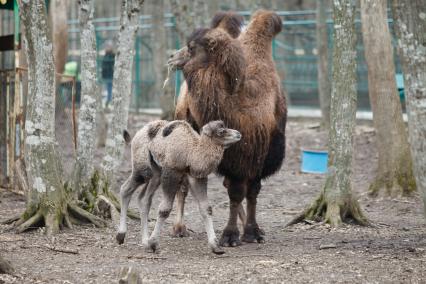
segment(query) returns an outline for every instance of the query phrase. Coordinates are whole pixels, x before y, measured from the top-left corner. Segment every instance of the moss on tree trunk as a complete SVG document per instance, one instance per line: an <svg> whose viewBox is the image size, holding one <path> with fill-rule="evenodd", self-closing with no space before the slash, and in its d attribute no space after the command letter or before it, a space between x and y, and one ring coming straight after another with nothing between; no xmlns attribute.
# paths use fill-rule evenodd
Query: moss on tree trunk
<svg viewBox="0 0 426 284"><path fill-rule="evenodd" d="M365 49L365 54L368 70L368 80L370 100L372 108L374 125L377 133L378 165L377 175L370 187L370 194L374 196L381 195L395 196L410 195L416 188L411 156L406 129L403 119L401 105L396 85L394 60L392 43L387 21L387 0L376 1L361 0L362 33Z"/></svg>
<svg viewBox="0 0 426 284"><path fill-rule="evenodd" d="M329 138L329 148L328 175L324 186L319 197L304 211L290 222L289 225L308 219L326 222L333 226L338 226L343 222L353 222L363 225L367 225L368 221L363 215L356 199L353 197L351 187L353 144L353 135L355 124L356 104L357 100L356 93L356 36L354 23L355 15L355 0L335 0L334 5L334 40L335 44L333 52L333 74L331 100L331 120Z"/></svg>

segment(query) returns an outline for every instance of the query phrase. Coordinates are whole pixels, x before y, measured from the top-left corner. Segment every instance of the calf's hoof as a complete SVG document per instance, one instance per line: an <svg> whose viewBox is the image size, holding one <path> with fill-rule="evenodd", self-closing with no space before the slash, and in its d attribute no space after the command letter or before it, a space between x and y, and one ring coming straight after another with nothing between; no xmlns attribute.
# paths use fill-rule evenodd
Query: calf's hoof
<svg viewBox="0 0 426 284"><path fill-rule="evenodd" d="M239 233L238 229L229 229L225 228L223 232L219 242L220 246L227 247L234 247L239 246L242 244L239 238Z"/></svg>
<svg viewBox="0 0 426 284"><path fill-rule="evenodd" d="M159 244L157 240L150 240L148 241L148 245L145 249L146 251L151 253L155 253L159 251Z"/></svg>
<svg viewBox="0 0 426 284"><path fill-rule="evenodd" d="M209 247L210 245L211 250L214 254L221 255L225 253L225 252L218 244L217 238L216 240L215 238L213 242L209 242Z"/></svg>
<svg viewBox="0 0 426 284"><path fill-rule="evenodd" d="M264 243L265 241L264 237L265 233L263 230L258 227L258 225L246 225L244 229L244 233L242 237L242 241L244 242L251 243L257 242L260 243Z"/></svg>
<svg viewBox="0 0 426 284"><path fill-rule="evenodd" d="M217 246L213 247L211 247L212 252L217 255L221 255L225 253L225 252L221 247Z"/></svg>
<svg viewBox="0 0 426 284"><path fill-rule="evenodd" d="M183 224L176 224L173 226L173 230L172 235L174 237L178 237L182 238L183 237L189 237L189 235L188 230L187 230L185 225Z"/></svg>
<svg viewBox="0 0 426 284"><path fill-rule="evenodd" d="M126 233L120 233L120 232L116 234L116 239L117 243L121 245L122 243L123 245Z"/></svg>

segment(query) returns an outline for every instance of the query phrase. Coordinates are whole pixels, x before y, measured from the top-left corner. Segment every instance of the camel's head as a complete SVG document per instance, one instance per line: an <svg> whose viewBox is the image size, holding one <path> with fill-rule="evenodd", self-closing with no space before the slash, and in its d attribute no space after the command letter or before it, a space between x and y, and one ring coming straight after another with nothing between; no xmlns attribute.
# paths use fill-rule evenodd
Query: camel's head
<svg viewBox="0 0 426 284"><path fill-rule="evenodd" d="M204 65L208 62L208 50L212 51L211 49L212 45L208 43L212 40L208 40L206 36L211 29L201 28L196 30L192 33L188 39L187 45L179 50L172 54L167 64L173 69L182 69L186 64L190 62L200 67Z"/></svg>
<svg viewBox="0 0 426 284"><path fill-rule="evenodd" d="M213 84L213 80L221 80L227 87L227 91L231 94L238 92L240 87L244 81L246 63L243 50L239 41L231 37L228 32L221 28L198 29L192 33L188 40L187 46L175 53L168 62L170 69L182 69L186 81L190 90L196 85L194 84L203 85ZM224 76L214 76L205 81L200 81L201 73L210 70L215 67L216 74L220 73Z"/></svg>
<svg viewBox="0 0 426 284"><path fill-rule="evenodd" d="M202 127L201 131L201 135L205 135L213 139L216 143L221 145L227 148L233 144L239 141L242 137L240 132L234 129L226 128L223 121L211 121Z"/></svg>
<svg viewBox="0 0 426 284"><path fill-rule="evenodd" d="M205 35L211 30L218 29L226 33L233 38L237 38L241 32L241 29L244 23L244 18L236 13L230 11L226 12L221 11L215 14L210 25L210 29L198 29L194 31L189 38L186 46L172 54L167 64L174 70L178 69L182 69L185 64L191 59L191 55L196 55L200 56L203 50L200 48L201 46L197 44L197 40L201 39Z"/></svg>

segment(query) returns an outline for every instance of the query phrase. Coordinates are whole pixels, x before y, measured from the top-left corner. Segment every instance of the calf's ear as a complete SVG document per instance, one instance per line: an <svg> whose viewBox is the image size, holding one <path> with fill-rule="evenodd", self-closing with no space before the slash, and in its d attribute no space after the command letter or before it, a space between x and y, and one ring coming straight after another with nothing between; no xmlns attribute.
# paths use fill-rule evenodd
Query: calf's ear
<svg viewBox="0 0 426 284"><path fill-rule="evenodd" d="M201 134L207 135L208 137L212 137L213 133L213 130L209 124L207 124L203 126L201 130Z"/></svg>

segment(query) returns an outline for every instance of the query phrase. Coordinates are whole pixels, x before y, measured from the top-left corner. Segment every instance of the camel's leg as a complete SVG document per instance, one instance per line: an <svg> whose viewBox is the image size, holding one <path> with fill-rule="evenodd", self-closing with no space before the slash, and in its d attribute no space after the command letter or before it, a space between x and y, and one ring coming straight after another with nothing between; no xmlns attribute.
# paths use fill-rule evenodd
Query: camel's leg
<svg viewBox="0 0 426 284"><path fill-rule="evenodd" d="M127 231L127 224L126 222L129 203L132 195L139 185L143 184L145 180L141 177L137 177L133 172L132 174L124 183L121 187L120 192L121 204L120 221L118 231L116 237L117 242L122 245Z"/></svg>
<svg viewBox="0 0 426 284"><path fill-rule="evenodd" d="M200 213L202 217L205 224L205 228L207 233L209 245L213 253L218 254L223 254L224 252L218 245L218 241L217 241L213 225L212 216L212 208L213 207L209 206L207 195L207 178L196 179L188 176L190 187L191 193L197 201Z"/></svg>
<svg viewBox="0 0 426 284"><path fill-rule="evenodd" d="M243 229L246 223L246 213L242 203L241 202L238 208L238 216L241 222ZM224 179L223 185L227 188L229 187L229 182L231 182L227 179Z"/></svg>
<svg viewBox="0 0 426 284"><path fill-rule="evenodd" d="M240 205L244 198L246 191L246 185L244 181L240 180L235 180L225 179L224 184L227 187L230 200L230 213L227 225L224 230L221 237L220 241L220 245L225 246L230 246L234 247L242 244L241 243L239 237L239 231L237 226L237 222L239 210Z"/></svg>
<svg viewBox="0 0 426 284"><path fill-rule="evenodd" d="M245 211L242 203L240 203L238 210L238 215L243 227L245 227L247 219L246 213Z"/></svg>
<svg viewBox="0 0 426 284"><path fill-rule="evenodd" d="M246 194L247 206L247 221L244 227L244 233L242 237L242 241L247 242L256 242L263 243L264 241L263 235L264 235L263 231L259 227L256 220L256 213L257 197L261 188L261 184L260 180L256 180L248 182L248 189Z"/></svg>
<svg viewBox="0 0 426 284"><path fill-rule="evenodd" d="M176 193L180 186L184 174L171 170L167 169L163 169L161 176L161 181L163 193L163 197L159 207L157 220L153 231L148 241L148 245L147 250L154 252L158 249L158 243L160 235L166 219L168 218L172 209L173 203Z"/></svg>
<svg viewBox="0 0 426 284"><path fill-rule="evenodd" d="M148 226L149 214L152 202L153 197L155 192L158 188L160 184L160 175L154 175L149 182L141 192L138 197L141 223L141 229L142 243L144 247L148 246L149 233L148 232Z"/></svg>
<svg viewBox="0 0 426 284"><path fill-rule="evenodd" d="M187 178L185 178L180 188L181 189L177 191L176 200L177 198L176 209L176 211L177 209L175 221L173 227L173 236L178 237L185 237L189 236L189 232L188 234L183 218L184 218L184 210L185 200L188 193L189 185L187 181Z"/></svg>

